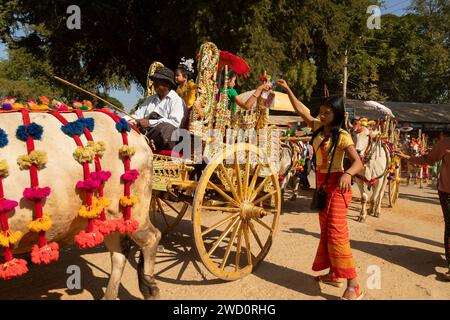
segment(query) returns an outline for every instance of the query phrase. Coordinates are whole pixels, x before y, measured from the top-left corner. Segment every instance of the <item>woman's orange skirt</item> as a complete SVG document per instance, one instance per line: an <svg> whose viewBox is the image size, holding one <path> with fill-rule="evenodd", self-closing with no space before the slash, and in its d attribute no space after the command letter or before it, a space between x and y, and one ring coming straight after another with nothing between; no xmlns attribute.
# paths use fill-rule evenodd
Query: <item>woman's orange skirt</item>
<svg viewBox="0 0 450 320"><path fill-rule="evenodd" d="M315 272L330 268L336 277L341 278L352 279L356 277L355 265L353 260L350 246L349 235L347 220L347 208L349 207L352 197L352 193L351 189L346 193L342 194L338 186L339 179L343 173L330 173L326 189L327 197L327 207L319 213L320 225L321 231L320 240L315 259L312 268ZM323 185L326 177L325 173L316 172L318 185L319 186Z"/></svg>

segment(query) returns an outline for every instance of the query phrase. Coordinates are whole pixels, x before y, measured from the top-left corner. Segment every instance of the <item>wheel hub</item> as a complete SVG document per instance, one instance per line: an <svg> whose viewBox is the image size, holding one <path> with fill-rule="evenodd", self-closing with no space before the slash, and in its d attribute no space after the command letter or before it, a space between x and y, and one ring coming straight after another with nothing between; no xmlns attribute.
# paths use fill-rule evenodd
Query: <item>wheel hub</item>
<svg viewBox="0 0 450 320"><path fill-rule="evenodd" d="M241 209L240 213L241 217L245 220L249 220L252 218L258 218L262 216L264 212L264 209L260 207L255 206L253 203L247 201L242 203L240 207Z"/></svg>

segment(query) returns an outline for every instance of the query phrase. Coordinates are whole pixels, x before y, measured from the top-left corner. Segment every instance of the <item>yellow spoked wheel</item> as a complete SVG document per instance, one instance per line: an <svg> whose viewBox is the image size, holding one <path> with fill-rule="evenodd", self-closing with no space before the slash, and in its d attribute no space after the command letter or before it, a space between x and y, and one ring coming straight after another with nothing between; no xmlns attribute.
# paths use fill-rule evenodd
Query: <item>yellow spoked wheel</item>
<svg viewBox="0 0 450 320"><path fill-rule="evenodd" d="M173 230L178 224L181 220L189 207L189 203L181 202L171 201L162 197L158 192L153 192L151 201L150 212L150 219L153 225L158 228L161 232L163 236L167 234Z"/></svg>
<svg viewBox="0 0 450 320"><path fill-rule="evenodd" d="M257 264L264 259L270 249L277 226L281 210L281 194L278 179L278 174L272 169L267 157L262 150L253 145L241 143L233 145L217 155L207 166L204 170L196 190L193 207L193 221L194 235L196 247L201 259L208 270L217 277L224 280L233 280L241 278L250 273Z"/></svg>

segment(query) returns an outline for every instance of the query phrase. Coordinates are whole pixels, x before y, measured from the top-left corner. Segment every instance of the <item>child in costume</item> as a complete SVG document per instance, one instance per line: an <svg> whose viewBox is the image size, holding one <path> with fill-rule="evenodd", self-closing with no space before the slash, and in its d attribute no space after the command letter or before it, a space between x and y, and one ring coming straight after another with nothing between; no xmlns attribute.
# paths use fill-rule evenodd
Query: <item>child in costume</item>
<svg viewBox="0 0 450 320"><path fill-rule="evenodd" d="M193 67L194 59L187 59L186 60L184 56L175 71L175 81L178 86L176 91L178 95L182 98L187 108L191 109L195 101L196 97L196 87L195 83L192 78L194 71Z"/></svg>

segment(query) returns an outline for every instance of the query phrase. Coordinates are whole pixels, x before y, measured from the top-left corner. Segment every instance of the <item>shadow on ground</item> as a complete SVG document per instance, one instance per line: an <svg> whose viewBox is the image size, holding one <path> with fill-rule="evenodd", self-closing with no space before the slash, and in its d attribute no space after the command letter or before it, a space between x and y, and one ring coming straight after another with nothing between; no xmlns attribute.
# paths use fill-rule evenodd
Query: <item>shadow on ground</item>
<svg viewBox="0 0 450 320"><path fill-rule="evenodd" d="M380 258L390 263L395 264L419 275L426 277L430 275L434 275L439 276L435 269L437 267L446 267L446 262L442 257L441 253L413 247L401 245L391 245L379 243L374 243L365 241L351 240L351 246L352 248ZM289 232L312 236L318 239L320 238L319 234L308 231L302 228L291 228Z"/></svg>
<svg viewBox="0 0 450 320"><path fill-rule="evenodd" d="M97 248L81 250L74 246L61 249L59 260L48 265L35 265L30 262L27 255L20 257L28 260L29 272L20 277L7 280L0 280L0 299L9 300L18 300L22 299L33 300L56 300L61 299L63 293L54 291L61 291L70 296L74 296L82 293L84 289L91 294L94 299L101 299L107 286L110 270L104 270L92 264L83 258L84 255L106 252L106 248L103 246ZM72 265L80 267L81 283L81 289L69 289L67 285L67 280L74 273L67 273L68 267ZM119 293L119 299L129 299L127 300L142 299L132 295L120 284ZM94 275L92 269L96 269L102 272L105 277L101 277ZM106 256L109 261L109 253Z"/></svg>

